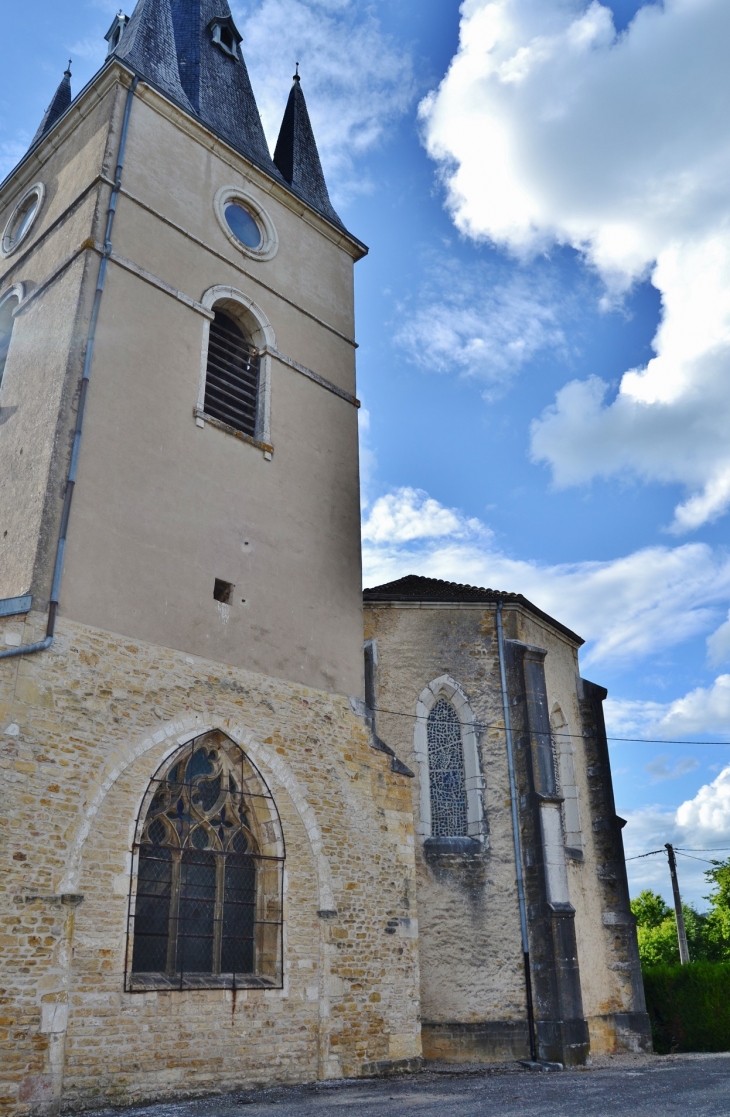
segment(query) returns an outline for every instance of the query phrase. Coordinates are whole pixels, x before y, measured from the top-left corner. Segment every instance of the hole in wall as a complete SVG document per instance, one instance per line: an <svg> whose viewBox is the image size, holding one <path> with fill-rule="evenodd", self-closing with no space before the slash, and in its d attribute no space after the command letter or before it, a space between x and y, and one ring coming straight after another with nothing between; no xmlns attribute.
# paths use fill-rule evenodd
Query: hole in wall
<svg viewBox="0 0 730 1117"><path fill-rule="evenodd" d="M234 586L232 583L216 578L214 584L214 599L219 602L226 604L230 604Z"/></svg>

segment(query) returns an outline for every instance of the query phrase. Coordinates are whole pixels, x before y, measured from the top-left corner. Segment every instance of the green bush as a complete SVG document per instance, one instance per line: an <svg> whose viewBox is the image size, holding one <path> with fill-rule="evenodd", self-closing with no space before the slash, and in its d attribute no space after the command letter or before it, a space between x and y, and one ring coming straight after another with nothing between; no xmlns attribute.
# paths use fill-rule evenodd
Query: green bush
<svg viewBox="0 0 730 1117"><path fill-rule="evenodd" d="M655 1051L660 1054L696 1051L730 1051L730 962L697 961L684 965L664 965L648 966L643 969L644 985Z"/></svg>

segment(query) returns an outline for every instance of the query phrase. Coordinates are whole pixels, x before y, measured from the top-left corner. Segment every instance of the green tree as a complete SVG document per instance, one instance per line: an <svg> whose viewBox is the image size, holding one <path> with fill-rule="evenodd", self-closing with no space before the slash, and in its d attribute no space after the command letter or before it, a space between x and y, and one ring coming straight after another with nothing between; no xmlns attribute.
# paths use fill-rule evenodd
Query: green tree
<svg viewBox="0 0 730 1117"><path fill-rule="evenodd" d="M704 873L709 884L715 887L706 898L711 906L708 916L707 934L710 959L715 961L730 960L730 859L720 862L715 861L712 868Z"/></svg>
<svg viewBox="0 0 730 1117"><path fill-rule="evenodd" d="M657 928L673 913L660 894L655 893L649 889L645 889L634 899L630 903L631 909L637 921L638 926L648 928Z"/></svg>
<svg viewBox="0 0 730 1117"><path fill-rule="evenodd" d="M641 961L643 967L663 964L672 965L680 963L675 913L660 895L647 889L631 902L631 909L637 920L637 934ZM698 912L692 905L683 904L683 914L691 961L708 960L718 960L717 945L711 935L709 916Z"/></svg>

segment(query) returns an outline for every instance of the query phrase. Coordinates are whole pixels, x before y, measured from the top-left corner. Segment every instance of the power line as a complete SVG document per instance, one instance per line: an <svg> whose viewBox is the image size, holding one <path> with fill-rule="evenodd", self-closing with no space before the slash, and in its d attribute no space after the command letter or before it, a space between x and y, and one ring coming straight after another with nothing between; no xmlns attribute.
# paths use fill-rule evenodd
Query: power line
<svg viewBox="0 0 730 1117"><path fill-rule="evenodd" d="M700 741L669 739L630 738L607 735L606 740L615 742L670 745L717 746L730 746L730 740L722 741ZM394 711L376 707L371 707L372 712L393 716L406 717L415 720L427 720L428 715L421 715L400 711ZM474 722L472 726L476 729L495 729L504 731L506 726L494 723L488 723ZM580 734L564 732L562 728L553 731L557 737L571 737L582 739L595 735L587 734Z"/></svg>
<svg viewBox="0 0 730 1117"><path fill-rule="evenodd" d="M730 852L730 847L718 847L698 848L696 849L692 847L675 847L675 849L684 852L690 852L694 853L701 852Z"/></svg>
<svg viewBox="0 0 730 1117"><path fill-rule="evenodd" d="M715 861L696 857L692 857L692 853L703 852L730 852L730 847L715 847L704 849L692 850L689 853L687 848L674 846L675 852L679 853L690 858L710 864L716 864ZM630 857L624 859L626 862L651 856L665 853L665 848L651 851Z"/></svg>
<svg viewBox="0 0 730 1117"><path fill-rule="evenodd" d="M675 852L680 853L682 856L702 862L702 863L715 864L715 862L711 860L697 857L692 854L686 853L679 850L675 849Z"/></svg>

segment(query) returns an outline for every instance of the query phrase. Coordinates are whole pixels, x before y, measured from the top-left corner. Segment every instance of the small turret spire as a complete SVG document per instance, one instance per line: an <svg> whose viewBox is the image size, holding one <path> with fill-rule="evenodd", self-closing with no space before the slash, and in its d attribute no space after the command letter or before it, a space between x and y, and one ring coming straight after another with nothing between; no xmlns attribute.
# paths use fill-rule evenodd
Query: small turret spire
<svg viewBox="0 0 730 1117"><path fill-rule="evenodd" d="M69 60L68 67L64 72L63 77L32 141L31 147L37 142L49 131L70 105L72 100L71 87L71 60Z"/></svg>
<svg viewBox="0 0 730 1117"><path fill-rule="evenodd" d="M285 180L300 197L329 220L342 227L342 223L331 204L303 92L297 62L295 73L274 154L274 163Z"/></svg>

